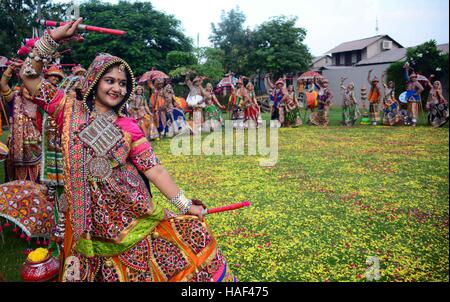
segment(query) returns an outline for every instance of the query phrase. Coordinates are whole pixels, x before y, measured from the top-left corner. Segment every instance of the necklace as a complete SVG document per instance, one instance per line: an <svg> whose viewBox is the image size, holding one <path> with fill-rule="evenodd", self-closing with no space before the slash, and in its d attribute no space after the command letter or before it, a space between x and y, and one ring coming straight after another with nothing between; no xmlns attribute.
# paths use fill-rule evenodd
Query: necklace
<svg viewBox="0 0 450 302"><path fill-rule="evenodd" d="M89 175L96 180L103 181L112 175L112 166L110 161L106 156L109 151L121 140L123 136L121 131L117 129L113 122L117 115L113 110L107 112L102 114L96 115L94 121L89 124L84 130L80 132L79 137L81 141L94 151L94 156L88 161L87 168Z"/></svg>

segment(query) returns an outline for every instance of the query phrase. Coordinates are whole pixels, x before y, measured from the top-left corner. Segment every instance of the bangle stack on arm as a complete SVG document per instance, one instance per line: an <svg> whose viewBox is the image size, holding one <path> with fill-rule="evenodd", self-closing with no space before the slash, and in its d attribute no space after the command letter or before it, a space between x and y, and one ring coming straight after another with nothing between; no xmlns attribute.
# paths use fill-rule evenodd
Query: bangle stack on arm
<svg viewBox="0 0 450 302"><path fill-rule="evenodd" d="M192 200L189 199L184 196L184 191L182 190L180 190L176 196L170 199L171 203L175 205L180 211L183 214L187 214L187 213L192 205Z"/></svg>
<svg viewBox="0 0 450 302"><path fill-rule="evenodd" d="M45 64L51 62L53 54L54 54L60 45L51 37L48 31L45 31L43 36L35 42L34 49L30 53L28 57L25 62L25 67L24 71L25 75L29 76L33 76L37 74L32 66L31 59L37 62L41 62L41 61Z"/></svg>

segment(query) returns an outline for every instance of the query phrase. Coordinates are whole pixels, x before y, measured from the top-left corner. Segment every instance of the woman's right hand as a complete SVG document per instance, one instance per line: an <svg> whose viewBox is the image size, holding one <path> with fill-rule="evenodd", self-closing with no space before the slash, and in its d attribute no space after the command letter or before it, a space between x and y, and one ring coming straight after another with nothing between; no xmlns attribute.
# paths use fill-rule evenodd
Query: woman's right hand
<svg viewBox="0 0 450 302"><path fill-rule="evenodd" d="M50 31L50 35L55 41L59 41L70 37L73 36L76 31L78 26L81 22L83 20L82 16L75 21L70 22L62 26L55 28L56 29Z"/></svg>

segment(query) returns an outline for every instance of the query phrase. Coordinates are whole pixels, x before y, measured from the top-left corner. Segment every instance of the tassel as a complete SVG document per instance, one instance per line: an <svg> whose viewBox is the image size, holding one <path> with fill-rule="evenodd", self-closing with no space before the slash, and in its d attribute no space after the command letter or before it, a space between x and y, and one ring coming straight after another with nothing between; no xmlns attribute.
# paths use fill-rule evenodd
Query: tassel
<svg viewBox="0 0 450 302"><path fill-rule="evenodd" d="M23 232L20 236L21 239L25 239L26 237L26 236Z"/></svg>
<svg viewBox="0 0 450 302"><path fill-rule="evenodd" d="M14 227L12 231L15 233L18 233L18 228L16 227Z"/></svg>
<svg viewBox="0 0 450 302"><path fill-rule="evenodd" d="M36 242L36 245L39 246L41 245L41 240L40 242L39 237Z"/></svg>
<svg viewBox="0 0 450 302"><path fill-rule="evenodd" d="M11 225L9 222L5 223L4 227L5 226L6 227L10 227Z"/></svg>

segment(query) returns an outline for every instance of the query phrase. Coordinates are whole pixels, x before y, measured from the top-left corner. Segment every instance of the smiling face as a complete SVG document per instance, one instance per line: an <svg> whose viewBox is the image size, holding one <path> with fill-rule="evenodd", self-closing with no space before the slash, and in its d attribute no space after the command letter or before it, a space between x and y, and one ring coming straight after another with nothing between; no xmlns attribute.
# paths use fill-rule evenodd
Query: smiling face
<svg viewBox="0 0 450 302"><path fill-rule="evenodd" d="M98 112L101 113L105 112L120 104L125 96L127 92L127 76L125 71L120 69L119 66L114 66L105 73L101 78L98 85L96 92L96 98L95 107Z"/></svg>

